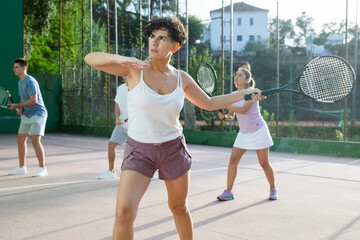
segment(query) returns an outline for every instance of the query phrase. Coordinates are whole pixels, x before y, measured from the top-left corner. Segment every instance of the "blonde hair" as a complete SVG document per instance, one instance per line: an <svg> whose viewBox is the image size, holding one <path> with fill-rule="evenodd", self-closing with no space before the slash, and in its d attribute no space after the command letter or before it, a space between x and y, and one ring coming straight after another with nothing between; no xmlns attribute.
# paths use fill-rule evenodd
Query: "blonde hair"
<svg viewBox="0 0 360 240"><path fill-rule="evenodd" d="M255 82L253 78L252 77L251 71L251 67L249 63L247 61L245 64L239 67L239 69L240 69L245 73L246 77L246 79L250 79L249 84L248 82L247 86L250 87L254 88L255 86Z"/></svg>

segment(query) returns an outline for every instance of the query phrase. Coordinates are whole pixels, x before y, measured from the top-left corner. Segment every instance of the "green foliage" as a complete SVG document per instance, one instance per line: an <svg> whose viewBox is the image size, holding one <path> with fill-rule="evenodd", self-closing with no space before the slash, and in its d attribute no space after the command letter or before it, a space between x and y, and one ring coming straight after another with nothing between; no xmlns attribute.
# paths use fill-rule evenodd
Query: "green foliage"
<svg viewBox="0 0 360 240"><path fill-rule="evenodd" d="M312 16L309 16L305 14L302 14L296 18L296 25L299 30L294 40L295 44L298 46L304 46L307 38L310 36L311 38L314 34L314 30L312 27L313 20Z"/></svg>
<svg viewBox="0 0 360 240"><path fill-rule="evenodd" d="M204 25L201 21L200 19L193 15L189 15L188 18L189 26L188 24L189 29L188 33L188 39L189 49L191 49L196 46L195 45L196 40L202 39ZM180 17L181 20L185 27L186 20L185 17Z"/></svg>
<svg viewBox="0 0 360 240"><path fill-rule="evenodd" d="M162 1L156 0L150 0L150 14L151 18L158 16L161 16L160 9L162 9L162 15L175 15L175 11L177 8L177 1L175 0L160 0ZM147 8L147 2L149 1L143 1L145 7ZM160 6L161 3L161 8Z"/></svg>
<svg viewBox="0 0 360 240"><path fill-rule="evenodd" d="M291 19L286 20L282 19L279 19L279 43L281 44L285 44L285 40L290 39L291 39L295 36L295 32L293 24ZM276 44L277 32L277 18L272 18L269 23L270 39L270 44L273 46L277 45Z"/></svg>
<svg viewBox="0 0 360 240"><path fill-rule="evenodd" d="M272 113L271 114L261 106L259 106L260 110L260 112L265 122L267 122L269 130L272 136L276 135L275 134L275 115L276 114Z"/></svg>
<svg viewBox="0 0 360 240"><path fill-rule="evenodd" d="M56 13L56 9L54 1L44 0L26 0L23 2L24 16L24 24L25 30L38 35L47 34L50 27L50 20Z"/></svg>
<svg viewBox="0 0 360 240"><path fill-rule="evenodd" d="M295 128L295 119L294 110L290 110L289 115L289 132L288 134L290 138L297 138L297 132Z"/></svg>

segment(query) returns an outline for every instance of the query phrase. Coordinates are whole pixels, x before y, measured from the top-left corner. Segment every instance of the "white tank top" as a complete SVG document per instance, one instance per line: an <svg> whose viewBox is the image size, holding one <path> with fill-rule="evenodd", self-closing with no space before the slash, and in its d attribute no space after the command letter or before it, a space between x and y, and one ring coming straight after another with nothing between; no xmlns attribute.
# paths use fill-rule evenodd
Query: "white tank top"
<svg viewBox="0 0 360 240"><path fill-rule="evenodd" d="M182 88L182 84L180 71L178 71L178 79L177 86L173 92L163 95L157 93L147 86L143 79L143 71L140 71L140 81L137 86L128 92L128 113L129 121L128 136L139 142L146 143L160 143L169 141L179 137L182 133L182 126L179 121L179 114L183 107L185 96L185 94Z"/></svg>

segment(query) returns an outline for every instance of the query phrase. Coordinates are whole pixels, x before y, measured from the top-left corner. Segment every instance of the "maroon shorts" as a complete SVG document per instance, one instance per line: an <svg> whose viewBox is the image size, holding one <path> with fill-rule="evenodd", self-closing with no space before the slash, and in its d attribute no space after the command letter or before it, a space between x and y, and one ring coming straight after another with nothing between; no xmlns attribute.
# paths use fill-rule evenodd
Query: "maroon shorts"
<svg viewBox="0 0 360 240"><path fill-rule="evenodd" d="M184 136L182 135L175 139L167 142L156 144L138 142L129 137L125 145L123 162L121 168L122 171L127 170L134 170L150 178L151 178L156 170L159 169L159 179L166 180L174 179L186 173L191 168L191 157L187 149Z"/></svg>

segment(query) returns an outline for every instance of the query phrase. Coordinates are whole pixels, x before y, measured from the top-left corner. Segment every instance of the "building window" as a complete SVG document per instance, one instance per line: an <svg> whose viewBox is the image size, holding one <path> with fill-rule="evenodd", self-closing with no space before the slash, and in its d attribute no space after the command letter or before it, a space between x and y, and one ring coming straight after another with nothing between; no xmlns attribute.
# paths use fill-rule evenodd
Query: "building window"
<svg viewBox="0 0 360 240"><path fill-rule="evenodd" d="M240 18L238 18L238 26L241 26L242 24L242 19Z"/></svg>
<svg viewBox="0 0 360 240"><path fill-rule="evenodd" d="M254 24L254 19L252 18L250 18L250 26L253 26Z"/></svg>
<svg viewBox="0 0 360 240"><path fill-rule="evenodd" d="M237 35L237 41L240 42L242 41L242 35Z"/></svg>
<svg viewBox="0 0 360 240"><path fill-rule="evenodd" d="M254 41L255 40L255 36L254 35L250 35L249 37L249 41Z"/></svg>
<svg viewBox="0 0 360 240"><path fill-rule="evenodd" d="M257 35L257 41L261 41L261 36L259 35Z"/></svg>

